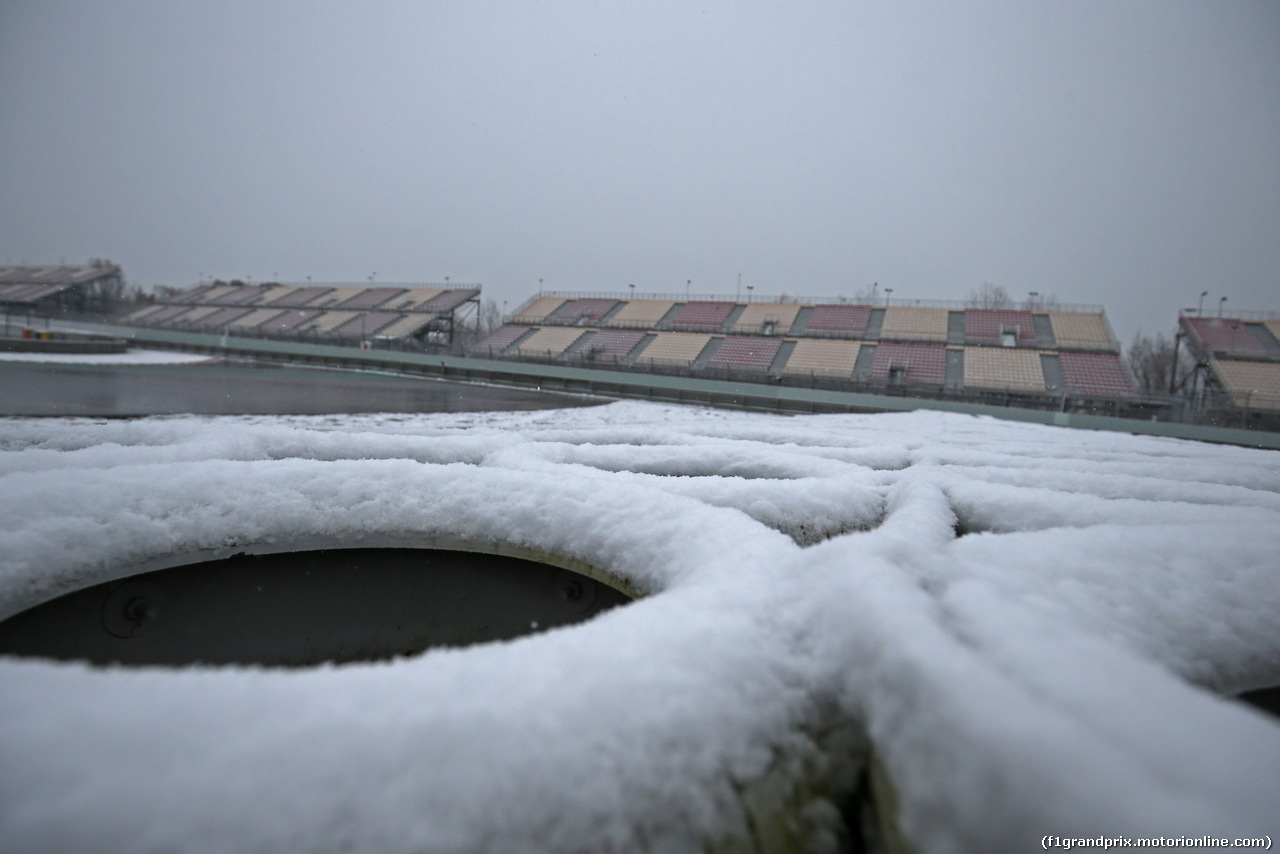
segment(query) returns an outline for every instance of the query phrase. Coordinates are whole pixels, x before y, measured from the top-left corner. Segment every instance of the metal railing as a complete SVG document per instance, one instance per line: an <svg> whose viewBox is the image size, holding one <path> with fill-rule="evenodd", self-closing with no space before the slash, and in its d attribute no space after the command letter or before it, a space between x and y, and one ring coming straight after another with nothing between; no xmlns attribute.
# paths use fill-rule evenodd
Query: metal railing
<svg viewBox="0 0 1280 854"><path fill-rule="evenodd" d="M1189 318L1220 319L1225 321L1238 320L1273 320L1280 319L1280 311L1258 310L1239 310L1233 309L1228 313L1222 314L1220 318L1216 311L1207 308L1204 312L1184 308L1179 311L1179 318L1185 317Z"/></svg>
<svg viewBox="0 0 1280 854"><path fill-rule="evenodd" d="M637 300L730 302L737 304L798 304L803 306L824 305L859 305L871 307L909 307L942 308L957 310L983 308L970 300L950 300L877 297L873 299L841 296L805 296L784 294L749 294L745 296L729 294L701 294L670 292L563 291L538 291L507 317L514 318L540 298ZM999 310L1029 310L1037 313L1058 312L1105 313L1101 304L1045 303L1039 300L1015 301Z"/></svg>
<svg viewBox="0 0 1280 854"><path fill-rule="evenodd" d="M1039 392L1011 387L1001 388L958 387L874 378L863 375L840 377L819 372L774 374L721 367L693 368L691 361L601 356L588 353L563 355L554 351L506 353L490 348L471 348L469 355L501 362L517 362L622 371L636 373L873 394L1049 411L1113 415L1117 417L1258 429L1280 433L1280 397L1258 393L1234 393L1207 388L1190 397L1161 394L1134 394L1123 396L1075 392L1064 389Z"/></svg>

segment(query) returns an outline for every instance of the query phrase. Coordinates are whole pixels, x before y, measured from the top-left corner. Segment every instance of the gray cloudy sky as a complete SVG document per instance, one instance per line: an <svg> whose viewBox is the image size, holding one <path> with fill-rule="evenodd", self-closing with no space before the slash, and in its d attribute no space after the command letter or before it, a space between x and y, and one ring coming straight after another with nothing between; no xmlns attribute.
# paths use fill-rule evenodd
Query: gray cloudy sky
<svg viewBox="0 0 1280 854"><path fill-rule="evenodd" d="M738 273L761 294L848 295L874 281L901 297L959 299L987 280L1017 295L1052 291L1064 302L1103 302L1124 341L1138 328L1164 328L1206 288L1233 307L1280 309L1280 4L1274 2L748 3L19 2L0 0L0 260L14 264L111 257L135 284L194 284L198 275L320 280L475 281L511 308L538 289L641 290L734 294Z"/></svg>

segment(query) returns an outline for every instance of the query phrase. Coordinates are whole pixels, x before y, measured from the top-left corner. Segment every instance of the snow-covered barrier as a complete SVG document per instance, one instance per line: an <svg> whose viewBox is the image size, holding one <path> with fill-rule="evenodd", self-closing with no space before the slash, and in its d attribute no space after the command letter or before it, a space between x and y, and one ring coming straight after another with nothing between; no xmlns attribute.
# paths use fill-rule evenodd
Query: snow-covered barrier
<svg viewBox="0 0 1280 854"><path fill-rule="evenodd" d="M861 778L915 851L1029 850L1045 836L1276 836L1280 780L1280 725L1224 695L1280 683L1280 456L1271 452L934 414L781 417L623 403L603 407L532 413L316 418L163 418L132 421L12 420L0 424L0 619L171 555L316 545L466 541L604 568L645 598L584 623L501 643L428 652L383 663L277 670L240 667L116 668L8 657L0 659L0 849L19 851L689 851L837 845L849 819L842 801Z"/></svg>

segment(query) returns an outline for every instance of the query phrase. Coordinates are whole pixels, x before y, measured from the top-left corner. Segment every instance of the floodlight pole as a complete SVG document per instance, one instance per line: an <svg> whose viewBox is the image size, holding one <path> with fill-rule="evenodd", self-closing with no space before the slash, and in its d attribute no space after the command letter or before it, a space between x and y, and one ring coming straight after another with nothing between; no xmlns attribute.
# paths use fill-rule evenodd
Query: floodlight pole
<svg viewBox="0 0 1280 854"><path fill-rule="evenodd" d="M1197 309L1197 316L1202 318L1203 314L1203 306L1204 298L1208 295L1209 291L1206 290L1201 292Z"/></svg>
<svg viewBox="0 0 1280 854"><path fill-rule="evenodd" d="M1223 313L1223 307L1228 298L1227 296L1222 296L1219 301L1219 312L1218 317L1222 319Z"/></svg>

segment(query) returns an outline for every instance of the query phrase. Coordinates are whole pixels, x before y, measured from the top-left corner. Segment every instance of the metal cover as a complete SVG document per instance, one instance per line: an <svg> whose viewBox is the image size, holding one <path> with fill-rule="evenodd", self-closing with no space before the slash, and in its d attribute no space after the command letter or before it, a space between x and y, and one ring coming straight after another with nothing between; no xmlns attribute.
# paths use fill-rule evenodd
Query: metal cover
<svg viewBox="0 0 1280 854"><path fill-rule="evenodd" d="M338 549L263 555L245 555L148 573L70 593L0 622L0 653L132 665L243 664L290 666L386 659L432 648L502 640L584 620L630 600L625 594L579 573L523 559L470 552L411 549Z"/></svg>

